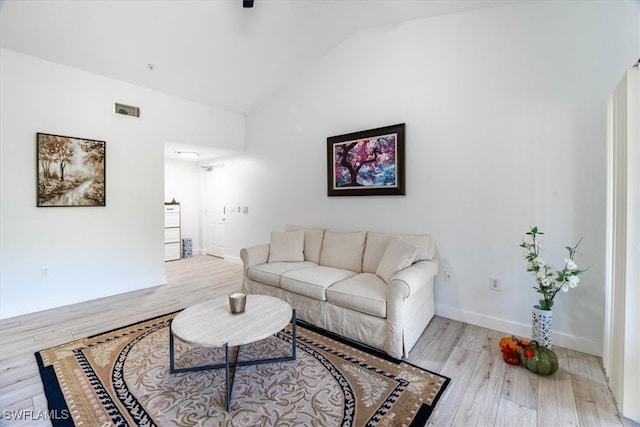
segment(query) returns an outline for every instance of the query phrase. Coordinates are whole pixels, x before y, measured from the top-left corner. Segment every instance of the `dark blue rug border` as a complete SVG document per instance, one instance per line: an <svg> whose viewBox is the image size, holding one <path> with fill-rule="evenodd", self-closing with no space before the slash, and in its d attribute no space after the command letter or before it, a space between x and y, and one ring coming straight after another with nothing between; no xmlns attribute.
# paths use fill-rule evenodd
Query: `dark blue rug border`
<svg viewBox="0 0 640 427"><path fill-rule="evenodd" d="M35 356L38 366L49 408L51 414L59 415L56 417L52 417L51 422L53 427L71 427L75 425L71 417L69 409L61 389L53 366L45 367L41 355L36 351Z"/></svg>

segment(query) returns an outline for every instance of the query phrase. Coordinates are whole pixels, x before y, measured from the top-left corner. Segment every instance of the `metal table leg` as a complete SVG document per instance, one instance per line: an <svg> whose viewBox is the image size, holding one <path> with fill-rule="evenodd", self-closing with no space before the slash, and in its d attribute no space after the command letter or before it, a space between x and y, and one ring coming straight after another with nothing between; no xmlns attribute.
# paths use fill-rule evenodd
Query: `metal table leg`
<svg viewBox="0 0 640 427"><path fill-rule="evenodd" d="M229 356L229 348L228 344L225 344L225 371L226 377L225 381L226 399L226 411L229 412L231 399L231 393L233 385L233 380L235 376L235 368L233 378L231 378L231 385L230 382L230 377L229 379L230 374L229 369L230 371Z"/></svg>
<svg viewBox="0 0 640 427"><path fill-rule="evenodd" d="M226 411L229 412L234 379L237 367L290 361L295 360L297 355L296 350L297 337L296 326L296 311L293 309L291 322L292 326L292 345L291 356L243 361L238 361L240 350L240 346L238 346L234 363L230 363L229 345L225 344L225 364L209 365L184 368L175 368L175 359L174 338L170 323L169 330L169 364L171 374L200 371L202 370L225 369L225 383L226 405ZM229 372L233 368L233 375Z"/></svg>

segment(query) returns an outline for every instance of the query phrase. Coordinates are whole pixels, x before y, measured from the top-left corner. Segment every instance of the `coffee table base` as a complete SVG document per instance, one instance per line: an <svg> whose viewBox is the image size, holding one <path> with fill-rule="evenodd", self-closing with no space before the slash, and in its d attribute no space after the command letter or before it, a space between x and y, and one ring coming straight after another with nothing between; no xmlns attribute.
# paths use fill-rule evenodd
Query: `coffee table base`
<svg viewBox="0 0 640 427"><path fill-rule="evenodd" d="M240 366L244 366L291 361L296 360L296 313L293 309L291 322L292 326L292 349L291 356L275 358L269 358L238 362L238 358L241 346L237 346L237 350L235 359L231 364L230 359L230 346L225 343L225 363L221 364L200 366L184 368L175 368L174 337L170 326L169 341L170 374L174 374L206 370L220 369L225 368L226 411L229 412L232 391L236 368ZM233 375L229 374L231 369L233 369Z"/></svg>

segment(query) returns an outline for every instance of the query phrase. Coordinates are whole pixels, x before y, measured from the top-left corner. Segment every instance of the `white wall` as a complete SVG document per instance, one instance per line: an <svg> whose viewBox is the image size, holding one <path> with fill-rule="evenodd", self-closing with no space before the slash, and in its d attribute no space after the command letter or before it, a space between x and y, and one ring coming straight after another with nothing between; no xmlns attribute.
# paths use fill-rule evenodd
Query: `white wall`
<svg viewBox="0 0 640 427"><path fill-rule="evenodd" d="M235 258L242 246L268 241L270 231L292 223L346 230L363 229L393 232L430 232L437 241L442 270L452 271L456 279L446 283L440 275L435 286L437 314L521 335L529 335L530 307L538 301L518 246L529 226L537 225L545 232L543 258L557 267L565 256L562 248L584 238L577 261L580 266L591 266L579 287L557 297L554 313L554 343L601 355L604 308L605 164L605 101L624 71L639 58L637 5L633 2L527 2L508 6L405 23L362 31L352 36L282 92L247 117L247 155L226 161L232 176L229 193L245 199L237 203L250 205L249 214L227 224L227 253ZM402 122L406 123L407 195L403 197L326 197L326 137ZM504 289L499 293L488 289L489 276L499 277Z"/></svg>
<svg viewBox="0 0 640 427"><path fill-rule="evenodd" d="M215 146L241 151L244 147L244 116L215 109L7 50L0 50L0 86L2 93L0 103L0 317L5 318L165 283L163 255L164 143L170 141ZM37 131L106 141L106 207L36 208L36 135ZM113 101L142 107L140 120L113 115ZM49 277L41 277L41 267L49 267Z"/></svg>

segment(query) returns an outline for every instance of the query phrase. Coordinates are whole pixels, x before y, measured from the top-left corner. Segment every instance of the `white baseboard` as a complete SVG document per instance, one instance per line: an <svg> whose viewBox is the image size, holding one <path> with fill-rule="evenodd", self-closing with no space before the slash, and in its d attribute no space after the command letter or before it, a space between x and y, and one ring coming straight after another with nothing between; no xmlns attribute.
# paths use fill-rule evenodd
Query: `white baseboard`
<svg viewBox="0 0 640 427"><path fill-rule="evenodd" d="M232 263L241 265L243 264L241 258L239 257L227 255L224 255L224 260Z"/></svg>
<svg viewBox="0 0 640 427"><path fill-rule="evenodd" d="M222 258L226 261L236 264L242 264L242 260L238 257L225 254ZM196 250L198 251L194 251L194 255L200 255L202 256L207 255L206 251L207 250L203 248L201 249Z"/></svg>
<svg viewBox="0 0 640 427"><path fill-rule="evenodd" d="M436 304L435 311L436 315L466 323L491 329L526 338L530 338L531 324L524 324L478 313L467 311L454 307ZM559 346L601 357L602 355L602 343L598 343L581 337L577 337L561 332L554 331L552 343Z"/></svg>

